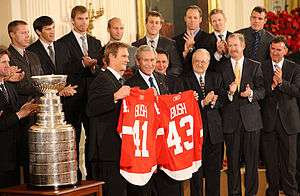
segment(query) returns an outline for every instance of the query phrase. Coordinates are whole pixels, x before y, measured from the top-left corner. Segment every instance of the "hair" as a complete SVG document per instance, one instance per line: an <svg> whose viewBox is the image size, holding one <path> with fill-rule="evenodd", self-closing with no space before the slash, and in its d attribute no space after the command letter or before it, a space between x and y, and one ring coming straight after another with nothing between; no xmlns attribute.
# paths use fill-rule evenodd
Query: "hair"
<svg viewBox="0 0 300 196"><path fill-rule="evenodd" d="M37 31L40 31L41 32L43 28L43 27L48 26L53 24L54 22L52 18L48 16L41 16L37 18L33 23L33 27L35 32L37 33Z"/></svg>
<svg viewBox="0 0 300 196"><path fill-rule="evenodd" d="M109 43L105 48L104 59L107 65L110 65L109 59L109 55L111 54L116 57L118 52L120 48L126 48L130 47L126 44L122 42L111 42L113 43Z"/></svg>
<svg viewBox="0 0 300 196"><path fill-rule="evenodd" d="M2 46L0 46L0 59L3 55L7 54L5 55L9 55L9 52L6 47Z"/></svg>
<svg viewBox="0 0 300 196"><path fill-rule="evenodd" d="M169 55L167 51L163 50L164 49L157 48L156 51L157 54L162 54L166 55L167 59L169 59Z"/></svg>
<svg viewBox="0 0 300 196"><path fill-rule="evenodd" d="M156 11L149 11L146 16L146 20L145 18L146 24L148 22L148 18L151 16L152 17L159 17L162 23L164 19L163 18L162 14Z"/></svg>
<svg viewBox="0 0 300 196"><path fill-rule="evenodd" d="M16 30L17 26L22 25L28 25L27 22L26 22L22 20L15 20L11 22L8 24L8 33L10 38L11 38L10 33L14 33Z"/></svg>
<svg viewBox="0 0 300 196"><path fill-rule="evenodd" d="M241 43L245 44L245 39L243 34L239 33L232 33L234 34L230 34L227 39L227 41L232 38L238 38L239 39Z"/></svg>
<svg viewBox="0 0 300 196"><path fill-rule="evenodd" d="M225 19L226 17L223 11L224 10L218 9L214 9L212 10L211 10L209 14L209 18L211 18L212 15L218 14L222 14Z"/></svg>
<svg viewBox="0 0 300 196"><path fill-rule="evenodd" d="M140 60L141 56L142 51L143 52L150 51L154 52L155 56L157 54L155 50L151 47L147 45L142 45L139 47L138 48L135 54L135 58L136 60Z"/></svg>
<svg viewBox="0 0 300 196"><path fill-rule="evenodd" d="M188 10L197 10L199 12L199 16L202 17L202 13L203 13L201 8L199 6L195 5L191 5L189 6L185 9L185 16Z"/></svg>
<svg viewBox="0 0 300 196"><path fill-rule="evenodd" d="M286 37L282 35L278 35L276 36L272 39L271 44L274 43L284 43L285 47L288 48L288 45Z"/></svg>
<svg viewBox="0 0 300 196"><path fill-rule="evenodd" d="M265 12L263 13L267 14L267 10L263 7L259 6L255 6L257 7L254 7L251 13L255 11L256 12L261 13Z"/></svg>
<svg viewBox="0 0 300 196"><path fill-rule="evenodd" d="M192 57L194 57L195 54L201 52L205 53L205 55L206 53L209 58L210 60L211 57L209 52L207 52L209 51L203 48L200 48L198 49L193 53Z"/></svg>
<svg viewBox="0 0 300 196"><path fill-rule="evenodd" d="M71 13L71 17L73 20L78 13L82 14L88 12L87 8L85 6L79 5L77 6L76 6L72 9Z"/></svg>
<svg viewBox="0 0 300 196"><path fill-rule="evenodd" d="M114 17L108 20L107 28L111 28L111 24L114 20L118 20L121 21L121 19L117 17Z"/></svg>

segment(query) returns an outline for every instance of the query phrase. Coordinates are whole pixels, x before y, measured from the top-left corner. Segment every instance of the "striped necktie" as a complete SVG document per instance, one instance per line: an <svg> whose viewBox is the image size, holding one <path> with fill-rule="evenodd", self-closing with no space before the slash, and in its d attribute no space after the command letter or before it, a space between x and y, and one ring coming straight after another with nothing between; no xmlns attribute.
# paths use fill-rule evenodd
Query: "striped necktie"
<svg viewBox="0 0 300 196"><path fill-rule="evenodd" d="M260 36L259 32L254 32L253 34L254 36L254 40L252 46L252 50L253 48L252 53L253 51L252 56L253 54L252 58L255 60L258 60L257 54L259 53L257 53L259 46L260 40Z"/></svg>
<svg viewBox="0 0 300 196"><path fill-rule="evenodd" d="M9 96L4 84L3 82L1 85L0 83L0 89L2 92L7 101L9 102Z"/></svg>
<svg viewBox="0 0 300 196"><path fill-rule="evenodd" d="M207 96L205 94L205 85L204 80L202 74L199 78L199 80L201 91L203 95L203 97Z"/></svg>
<svg viewBox="0 0 300 196"><path fill-rule="evenodd" d="M235 81L238 87L238 91L240 88L240 86L241 76L239 63L240 62L236 61L235 68L234 69Z"/></svg>

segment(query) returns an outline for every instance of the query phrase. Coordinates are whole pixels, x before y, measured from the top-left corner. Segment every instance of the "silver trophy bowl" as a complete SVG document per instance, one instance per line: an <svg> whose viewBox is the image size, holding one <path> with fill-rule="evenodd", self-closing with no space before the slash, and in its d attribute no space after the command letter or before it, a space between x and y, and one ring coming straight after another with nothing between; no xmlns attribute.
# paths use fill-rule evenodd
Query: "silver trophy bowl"
<svg viewBox="0 0 300 196"><path fill-rule="evenodd" d="M29 145L29 162L30 186L37 187L53 187L55 188L63 186L74 185L77 183L77 158L76 145L75 132L73 127L65 122L64 115L60 98L57 94L66 84L67 75L46 75L42 76L32 76L33 85L39 89L45 96L40 97L39 104L39 110L36 123L30 128L28 141Z"/></svg>

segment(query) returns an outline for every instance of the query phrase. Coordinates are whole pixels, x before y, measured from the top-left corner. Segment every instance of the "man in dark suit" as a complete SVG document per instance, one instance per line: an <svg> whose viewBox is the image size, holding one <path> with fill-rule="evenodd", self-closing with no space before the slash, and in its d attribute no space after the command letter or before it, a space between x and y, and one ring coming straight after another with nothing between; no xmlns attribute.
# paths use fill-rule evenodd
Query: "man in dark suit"
<svg viewBox="0 0 300 196"><path fill-rule="evenodd" d="M269 59L269 46L273 38L273 35L264 29L264 24L266 23L267 19L267 12L265 8L258 6L252 10L250 18L250 22L251 26L250 27L238 30L237 33L240 33L244 35L246 43L246 47L244 51L245 58L246 57L258 61L261 63L267 59Z"/></svg>
<svg viewBox="0 0 300 196"><path fill-rule="evenodd" d="M132 87L139 87L142 89L154 88L157 94L165 94L169 93L167 82L167 78L162 74L154 71L156 66L157 55L154 49L150 46L146 45L143 45L138 48L135 56L136 60L137 67L139 68L137 72L129 79L124 83ZM128 184L128 195L137 195L135 196L151 195L152 190L153 195L176 196L182 195L181 186L181 182L172 179L168 176L162 171L158 170L156 174L154 174L153 178L146 185L142 187Z"/></svg>
<svg viewBox="0 0 300 196"><path fill-rule="evenodd" d="M181 63L183 64L183 72L186 72L192 70L192 55L195 50L199 48L204 48L208 49L208 45L207 45L209 38L209 34L200 29L200 25L202 21L202 12L201 8L196 5L192 5L187 7L185 13L184 20L186 24L186 31L183 33L178 35L173 38L174 39L176 43L176 47L181 59Z"/></svg>
<svg viewBox="0 0 300 196"><path fill-rule="evenodd" d="M220 114L221 102L221 98L224 91L222 89L223 87L221 75L217 73L207 70L210 62L210 53L205 49L197 49L193 54L192 63L193 71L187 72L181 76L180 91L189 90L193 90L197 92L199 97L198 100L199 107L201 111L201 115L203 124L204 142L202 149L202 156L203 164L199 171L193 174L193 176L190 182L191 195L194 196L203 195L202 180L205 176L205 195L216 196L220 196L220 173L223 139L222 122Z"/></svg>
<svg viewBox="0 0 300 196"><path fill-rule="evenodd" d="M38 98L41 94L39 90L34 86L32 81L31 76L42 75L43 73L38 56L32 52L25 49L29 46L29 33L28 26L26 22L21 20L16 20L8 23L8 33L11 40L11 43L8 49L9 52L10 62L11 65L17 66L24 71L25 75L21 81L13 83L15 89L19 98L20 105L22 105L28 101L32 99ZM34 116L31 116L23 120L21 129L22 137L22 141L21 148L24 150L20 154L24 168L24 180L26 183L29 179L29 157L28 142L27 140L28 136L27 131L30 126L34 124L35 120Z"/></svg>
<svg viewBox="0 0 300 196"><path fill-rule="evenodd" d="M156 49L158 48L168 52L169 56L169 66L167 70L167 75L170 76L174 76L176 77L180 75L182 71L182 64L181 64L179 56L177 52L175 42L172 40L167 38L160 35L159 34L160 29L162 28L163 18L161 14L155 11L151 11L147 13L146 20L146 36L143 38L131 44L134 45L132 46L138 47L142 45L148 45L153 48Z"/></svg>
<svg viewBox="0 0 300 196"><path fill-rule="evenodd" d="M229 54L231 58L224 62L222 69L222 75L225 89L228 93L226 97L222 111L223 129L226 146L228 165L228 195L242 195L241 190L240 158L243 154L246 164L245 169L245 195L256 195L258 190L258 163L259 141L260 129L262 129L262 121L258 101L264 98L265 91L264 89L262 72L259 63L244 57L243 52L245 45L243 34L235 33L228 36L227 42Z"/></svg>
<svg viewBox="0 0 300 196"><path fill-rule="evenodd" d="M86 109L88 117L90 118L90 124L91 128L88 136L89 145L88 152L88 161L91 162L92 168L91 174L93 179L105 181L103 192L105 196L126 196L126 180L121 176L119 164L121 149L121 139L117 132L117 127L121 104L121 99L129 95L130 90L130 86L122 86L122 76L125 72L129 54L128 55L127 45L119 42L113 42L106 47L105 54L105 61L108 66L105 71L100 71L98 75L89 87L87 107Z"/></svg>
<svg viewBox="0 0 300 196"><path fill-rule="evenodd" d="M232 33L226 30L226 22L227 20L223 10L217 9L212 9L209 15L210 21L210 22L214 31L213 32L209 34L209 40L208 44L211 56L211 63L209 69L213 71L220 72L221 70L220 66L222 66L222 62L226 61L230 57L228 53L227 43L226 40L231 33L232 35Z"/></svg>
<svg viewBox="0 0 300 196"><path fill-rule="evenodd" d="M55 25L53 19L48 16L42 16L34 20L33 27L39 38L36 42L32 43L27 49L30 51L35 53L39 58L43 72L43 74L47 75L54 74L64 74L64 67L70 66L70 56L67 49L63 45L56 42L55 39ZM73 96L76 92L76 86L69 85L59 92L59 96ZM64 107L64 112L66 109Z"/></svg>
<svg viewBox="0 0 300 196"><path fill-rule="evenodd" d="M107 45L112 42L121 41L124 33L124 26L120 18L114 17L108 20L107 28L107 32L109 33L109 42L104 46L103 47L101 53L104 54L105 49L106 45ZM133 75L137 69L136 65L135 64L135 58L134 56L137 49L137 48L133 46L129 46L128 48L129 56L129 61L127 65L127 69L123 76L126 80L127 79Z"/></svg>
<svg viewBox="0 0 300 196"><path fill-rule="evenodd" d="M298 51L295 52L289 55L288 58L290 59L299 65L300 65L300 49L299 47Z"/></svg>
<svg viewBox="0 0 300 196"><path fill-rule="evenodd" d="M63 44L68 50L71 60L68 65L64 67L64 73L68 75L67 83L73 85L77 85L77 92L74 96L65 98L64 103L65 107L66 121L72 124L76 131L76 137L77 147L79 147L80 136L81 132L81 123L83 124L85 131L87 137L89 133L89 121L86 115L85 111L87 100L88 93L87 95L88 88L90 84L93 80L100 69L102 58L100 54L101 48L101 41L91 36L87 32L89 23L88 12L87 8L83 6L75 6L71 12L71 17L73 28L71 32L61 38L57 41L59 44ZM89 172L87 177L90 176ZM89 142L86 140L86 144Z"/></svg>
<svg viewBox="0 0 300 196"><path fill-rule="evenodd" d="M285 195L297 196L297 183L295 178L296 170L297 148L297 135L300 131L300 120L299 109L297 105L297 100L300 96L300 66L284 58L288 51L286 39L282 36L277 36L272 40L270 47L270 52L271 60L265 61L262 67L266 92L266 96L262 103L262 112L264 127L261 137L263 150L266 164L266 172L268 184L268 188L265 195L269 196L278 195L281 187Z"/></svg>
<svg viewBox="0 0 300 196"><path fill-rule="evenodd" d="M9 62L8 51L0 47L0 188L2 188L17 185L20 183L20 157L18 156L20 149L20 120L37 110L37 105L32 102L26 102L21 108L17 99L17 95L12 84L5 82L11 71L11 67L9 66Z"/></svg>

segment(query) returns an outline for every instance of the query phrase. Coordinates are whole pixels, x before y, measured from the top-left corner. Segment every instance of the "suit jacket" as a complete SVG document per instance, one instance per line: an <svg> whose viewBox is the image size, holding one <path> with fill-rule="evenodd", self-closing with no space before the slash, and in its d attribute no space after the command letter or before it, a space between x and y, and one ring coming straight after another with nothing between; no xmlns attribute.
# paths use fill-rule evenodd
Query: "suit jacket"
<svg viewBox="0 0 300 196"><path fill-rule="evenodd" d="M0 172L6 171L15 170L17 166L17 154L18 146L17 148L18 141L18 137L20 133L19 126L19 119L16 113L19 109L19 104L17 100L17 95L12 85L8 83L4 83L9 96L9 104L7 101L3 93L0 90L0 110L2 113L0 116Z"/></svg>
<svg viewBox="0 0 300 196"><path fill-rule="evenodd" d="M194 51L200 48L202 48L209 49L208 42L209 38L209 34L201 30L199 30L194 39L195 40L194 49L194 50L188 53L186 57L187 58L183 58L184 45L185 45L184 35L186 32L183 33L178 35L173 38L174 39L176 43L176 47L179 55L180 55L181 62L183 65L183 71L186 72L191 71L192 69L192 55Z"/></svg>
<svg viewBox="0 0 300 196"><path fill-rule="evenodd" d="M88 141L89 148L88 157L89 161L118 161L120 158L121 140L117 132L117 127L119 115L120 111L121 101L114 103L114 93L119 90L122 86L112 73L107 69L104 71L100 71L98 75L89 87L87 107L86 111L88 116L90 119L90 131Z"/></svg>
<svg viewBox="0 0 300 196"><path fill-rule="evenodd" d="M70 58L70 56L67 49L65 48L63 44L61 44L55 41L53 44L54 44L55 58L55 63L54 65L43 45L39 39L38 40L30 45L27 49L30 51L35 53L39 58L43 72L45 75L54 74L64 74L64 67L72 66L69 64Z"/></svg>
<svg viewBox="0 0 300 196"><path fill-rule="evenodd" d="M223 62L227 59L230 58L228 54L228 56L224 56L223 54L222 58L218 61L217 61L214 55L217 50L217 38L214 32L213 32L209 34L209 37L208 46L211 57L210 63L209 70L217 72L219 72L221 71L220 67L221 67ZM229 32L228 30L226 36L225 40L227 40L228 36L233 33Z"/></svg>
<svg viewBox="0 0 300 196"><path fill-rule="evenodd" d="M149 87L148 85L139 72L138 70L135 75L134 75L129 79L125 82L125 84L130 86L131 87L139 87L144 90L148 89ZM161 94L168 94L169 90L168 89L166 78L165 76L159 73L155 72L153 72L153 75L157 83L160 93Z"/></svg>
<svg viewBox="0 0 300 196"><path fill-rule="evenodd" d="M11 44L8 49L10 53L10 64L13 65L17 66L22 69L25 73L25 75L24 79L19 82L15 83L14 82L14 87L18 95L19 99L20 105L22 105L27 101L33 98L40 96L40 92L37 88L33 86L33 82L31 78L31 76L43 75L43 73L40 62L38 57L35 53L28 51L26 52L28 59L29 62L27 63L24 57L22 57L20 53L19 53Z"/></svg>
<svg viewBox="0 0 300 196"><path fill-rule="evenodd" d="M273 75L274 75L273 66L271 60L266 61L262 67L264 78L264 83L266 91L266 96L262 103L262 113L263 117L264 127L263 131L269 132L274 130L275 126L277 109L278 107L279 117L282 123L283 127L288 134L294 134L300 132L300 120L299 109L297 104L297 100L300 96L300 66L286 59L285 58L282 69L283 75L283 81L281 85L276 87L272 92L271 88Z"/></svg>
<svg viewBox="0 0 300 196"><path fill-rule="evenodd" d="M159 39L157 44L157 48L166 51L169 55L169 66L167 70L167 75L174 76L178 76L181 74L182 70L182 66L179 55L177 52L176 47L175 41L162 36L159 36ZM132 43L133 46L138 47L142 45L147 45L147 41L145 36L144 38L141 39L136 41L137 42Z"/></svg>
<svg viewBox="0 0 300 196"><path fill-rule="evenodd" d="M222 79L220 74L207 70L205 76L205 94L209 93L210 91L214 91L214 93L219 95L217 102L213 108L209 105L202 107L201 102L205 97L205 96L202 92L200 85L197 78L193 71L188 72L180 77L180 82L177 82L178 86L177 87L177 92L182 91L188 90L192 90L197 92L199 97L198 103L201 113L202 120L204 129L204 133L205 139L210 139L211 144L215 144L223 141L222 121L220 113L220 110L222 106L222 100L224 96Z"/></svg>
<svg viewBox="0 0 300 196"><path fill-rule="evenodd" d="M269 53L269 47L274 36L269 32L264 29L260 30L260 33L259 31L261 38L259 44L257 53L257 57L253 58L253 51L252 44L253 44L255 39L253 34L254 32L254 30L250 27L247 28L241 29L236 32L244 35L246 44L246 48L244 50L244 56L258 61L262 63L264 61L270 58Z"/></svg>
<svg viewBox="0 0 300 196"><path fill-rule="evenodd" d="M236 92L233 96L233 100L230 101L227 95L222 110L223 129L224 133L233 133L238 126L240 119L246 131L254 131L262 129L262 121L261 117L260 108L258 101L264 98L265 93L263 76L260 65L258 62L252 60L245 57L244 60L241 79L240 87L240 92ZM230 59L224 62L224 66L222 68L222 75L224 84L224 88L226 92L229 90L229 86L235 79L234 73ZM248 98L241 97L239 93L245 90L247 84L249 84L251 89L253 90L253 96L251 103Z"/></svg>
<svg viewBox="0 0 300 196"><path fill-rule="evenodd" d="M287 57L289 59L293 61L299 65L300 65L300 48L299 51L298 51L294 53L293 53Z"/></svg>
<svg viewBox="0 0 300 196"><path fill-rule="evenodd" d="M76 39L74 34L72 31L61 38L57 42L64 45L64 47L68 49L68 52L70 56L71 62L67 64L64 68L64 72L68 75L67 84L78 85L77 92L74 96L69 97L65 98L65 106L72 110L83 111L85 107L87 99L87 95L88 87L95 77L97 75L92 72L90 68L84 68L82 61L83 53L79 44ZM87 34L88 52L89 57L97 59L97 65L101 65L102 58L100 54L101 48L101 41ZM99 66L97 66L95 73L98 73L98 70L100 70Z"/></svg>

